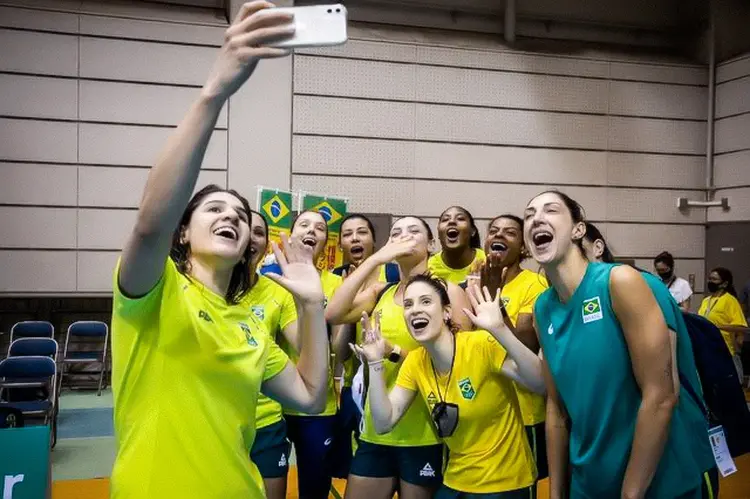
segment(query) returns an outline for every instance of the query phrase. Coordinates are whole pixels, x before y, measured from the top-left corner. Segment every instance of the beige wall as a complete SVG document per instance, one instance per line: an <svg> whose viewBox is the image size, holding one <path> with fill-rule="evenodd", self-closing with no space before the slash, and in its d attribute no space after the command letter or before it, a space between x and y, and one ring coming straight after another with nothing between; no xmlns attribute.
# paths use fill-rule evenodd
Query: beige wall
<svg viewBox="0 0 750 499"><path fill-rule="evenodd" d="M411 30L388 30L354 23L349 44L337 49L299 51L295 58L264 62L251 82L228 102L211 142L200 181L232 186L253 199L257 184L350 196L353 209L373 213L420 214L434 224L442 208L459 202L474 212L481 224L501 211L520 212L528 198L548 186L561 188L580 201L609 238L616 253L649 267L649 258L665 248L676 254L681 275L694 274L700 288L704 282L704 211L678 212L675 198L703 199L707 73L703 67L592 52L548 56L505 50L481 37ZM226 22L202 12L125 3L18 1L0 8L0 217L0 294L84 294L109 292L112 267L132 222L148 169L165 139L195 97L210 68Z"/></svg>
<svg viewBox="0 0 750 499"><path fill-rule="evenodd" d="M582 203L590 219L600 225L618 256L635 258L649 269L650 259L665 248L675 254L682 275L694 274L699 287L703 287L705 211L680 212L675 205L679 196L703 200L706 129L707 70L702 67L594 53L546 56L503 50L495 43L443 34L431 38L429 34L360 26L352 27L352 40L342 48L303 51L294 60L293 188L350 196L352 211L422 215L435 225L438 214L449 205L460 204L471 210L484 230L487 219L504 212L520 214L529 198L544 189L557 186Z"/></svg>
<svg viewBox="0 0 750 499"><path fill-rule="evenodd" d="M708 213L709 221L750 221L750 53L745 55L726 62L718 66L717 73L715 144L715 172L716 198L729 197L730 209L727 213L713 207Z"/></svg>
<svg viewBox="0 0 750 499"><path fill-rule="evenodd" d="M148 170L173 127L179 123L207 76L228 23L214 11L122 2L36 1L0 2L0 228L0 294L82 294L110 292L112 269L123 241L133 223ZM257 183L287 189L290 183L291 59L261 63L251 84L236 94L222 112L208 148L198 187L211 183L237 188L253 200Z"/></svg>

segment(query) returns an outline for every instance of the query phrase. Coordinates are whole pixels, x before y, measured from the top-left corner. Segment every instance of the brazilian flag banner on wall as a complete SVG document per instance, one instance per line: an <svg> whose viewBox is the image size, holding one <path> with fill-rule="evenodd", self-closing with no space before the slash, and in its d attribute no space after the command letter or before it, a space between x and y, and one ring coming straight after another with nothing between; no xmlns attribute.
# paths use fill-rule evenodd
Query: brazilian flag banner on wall
<svg viewBox="0 0 750 499"><path fill-rule="evenodd" d="M332 270L343 263L343 256L338 245L341 223L347 212L348 199L344 198L317 195L306 193L300 193L300 203L301 211L311 210L319 212L327 222L328 228L328 239L324 253L317 264L319 269L325 269Z"/></svg>
<svg viewBox="0 0 750 499"><path fill-rule="evenodd" d="M259 187L257 198L257 210L264 215L269 227L269 240L279 243L281 239L280 236L282 232L289 234L292 226L292 193L275 189Z"/></svg>

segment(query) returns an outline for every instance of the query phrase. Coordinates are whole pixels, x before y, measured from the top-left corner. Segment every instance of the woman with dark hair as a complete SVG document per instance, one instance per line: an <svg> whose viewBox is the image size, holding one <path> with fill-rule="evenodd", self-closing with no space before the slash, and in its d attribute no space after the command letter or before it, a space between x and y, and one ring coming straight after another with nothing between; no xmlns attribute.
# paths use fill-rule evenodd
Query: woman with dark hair
<svg viewBox="0 0 750 499"><path fill-rule="evenodd" d="M337 360L343 365L337 428L337 436L334 440L333 461L335 468L333 476L339 478L347 478L350 469L353 453L353 437L358 441L361 414L352 395L352 386L355 375L359 367L359 360L352 354L348 345L362 338L360 322L341 326L336 337L331 340ZM371 220L363 214L352 213L342 219L340 229L339 246L343 254L343 264L332 271L334 274L345 277L350 274L375 252L376 237L375 228ZM363 285L363 289L376 282L396 282L400 279L398 267L395 263L388 263L379 267L371 274Z"/></svg>
<svg viewBox="0 0 750 499"><path fill-rule="evenodd" d="M244 4L225 35L225 43L210 76L197 99L170 138L148 177L134 226L128 238L114 272L112 330L114 417L117 452L111 480L112 498L155 497L198 497L210 499L264 497L262 478L247 454L254 442L257 403L260 391L287 406L313 412L323 410L328 362L322 291L312 260L312 252L296 238L285 240L283 252L273 246L285 276L269 276L294 296L299 316L299 330L305 346L296 368L268 336L264 326L242 301L251 284L250 210L246 199L234 191L208 186L191 197L216 120L228 98L248 79L260 59L287 55L286 51L266 46L270 41L289 36L293 31L290 15L268 9L274 5L261 1Z"/></svg>
<svg viewBox="0 0 750 499"><path fill-rule="evenodd" d="M725 342L733 358L740 382L743 383L743 372L741 360L739 353L741 351L744 335L748 330L748 325L745 318L733 284L733 275L730 270L722 267L718 267L710 270L707 289L711 294L703 299L698 313L709 320L720 329Z"/></svg>
<svg viewBox="0 0 750 499"><path fill-rule="evenodd" d="M675 275L675 262L673 256L668 252L664 251L654 258L654 268L657 274L662 280L669 290L672 295L679 304L682 310L689 311L690 305L690 298L693 292L688 281Z"/></svg>
<svg viewBox="0 0 750 499"><path fill-rule="evenodd" d="M350 324L359 321L363 313L380 316L382 337L385 345L385 377L389 389L393 386L403 361L419 345L410 334L404 319L404 289L410 277L427 272L428 248L432 241L432 233L428 224L418 217L406 216L395 221L392 226L388 243L364 262L346 278L329 303L326 312L327 320L337 324ZM399 423L386 434L376 433L368 398L364 407L363 428L348 478L346 498L390 499L397 489L401 499L429 499L441 483L442 447L431 423L427 406L421 403L414 403ZM468 305L465 293L457 285L449 283L447 290L452 306L451 318L465 330L473 327L462 309ZM362 288L368 278L379 266L392 261L398 262L402 278L400 282L392 284L378 282Z"/></svg>
<svg viewBox="0 0 750 499"><path fill-rule="evenodd" d="M288 428L288 437L294 445L297 459L298 487L300 497L307 499L327 499L335 470L334 456L331 452L336 434L336 417L338 406L334 382L333 361L328 368L326 402L323 412L312 413L291 408L285 408L284 412ZM322 214L311 209L300 213L292 223L291 236L312 249L314 262L319 262L323 256L328 239L328 225ZM318 279L321 284L325 298L326 305L342 282L342 278L325 269L318 270ZM305 344L292 344L283 337L279 344L293 362L301 354L300 347ZM332 327L328 324L329 342L338 336L338 327Z"/></svg>
<svg viewBox="0 0 750 499"><path fill-rule="evenodd" d="M454 284L459 284L465 281L474 265L485 260L485 254L481 248L481 238L473 217L469 211L459 206L452 206L445 210L440 216L438 223L438 236L441 246L441 251L431 256L428 263L428 267L431 274Z"/></svg>
<svg viewBox="0 0 750 499"><path fill-rule="evenodd" d="M256 319L263 323L272 340L277 344L281 340L279 332L289 344L300 345L300 340L297 328L297 312L293 296L285 289L268 277L259 275L256 271L269 246L268 226L264 216L251 209L249 255L249 264L250 288L243 300ZM262 394L258 401L256 415L256 437L250 453L251 458L258 468L263 479L267 499L282 499L286 497L287 477L289 466L290 443L287 437L287 426L282 414L281 404Z"/></svg>
<svg viewBox="0 0 750 499"><path fill-rule="evenodd" d="M533 198L524 211L524 239L531 255L542 267L551 285L537 300L534 311L547 379L547 436L551 497L694 498L709 497L710 491L704 490L702 474L715 466L708 440L708 423L698 402L686 392L682 379L699 393L700 387L687 329L673 299L655 288L635 269L626 265L590 263L583 248L586 227L582 207L568 196L556 191L546 191Z"/></svg>
<svg viewBox="0 0 750 499"><path fill-rule="evenodd" d="M480 330L462 333L451 322L451 305L444 282L424 275L416 275L405 285L403 314L410 334L419 347L412 350L403 363L394 386L387 386L385 375L386 342L382 337L379 316L372 325L365 313L362 319L365 341L352 349L367 360L370 379L368 397L374 428L378 434L387 434L414 404L426 404L437 432L447 446L449 457L441 488L434 497L438 499L481 497L509 499L528 499L536 474L532 453L526 439L513 382L518 382L539 393L544 390L540 359L521 343L504 322L499 295L492 301L487 287L482 291L474 284L467 290L474 312L467 308L465 312Z"/></svg>
<svg viewBox="0 0 750 499"><path fill-rule="evenodd" d="M615 263L615 259L602 234L596 226L592 223L586 221L585 225L586 231L582 244L588 260L594 262Z"/></svg>
<svg viewBox="0 0 750 499"><path fill-rule="evenodd" d="M533 308L538 296L548 288L545 278L539 274L522 268L521 264L528 254L523 241L523 220L515 215L505 214L494 218L489 224L484 244L487 261L477 269L482 281L482 286L488 286L493 297L499 288L507 326L523 344L535 354L539 352L539 342L533 322ZM545 427L545 397L522 386L514 383L517 392L522 418L537 468L537 481L548 477L546 450Z"/></svg>

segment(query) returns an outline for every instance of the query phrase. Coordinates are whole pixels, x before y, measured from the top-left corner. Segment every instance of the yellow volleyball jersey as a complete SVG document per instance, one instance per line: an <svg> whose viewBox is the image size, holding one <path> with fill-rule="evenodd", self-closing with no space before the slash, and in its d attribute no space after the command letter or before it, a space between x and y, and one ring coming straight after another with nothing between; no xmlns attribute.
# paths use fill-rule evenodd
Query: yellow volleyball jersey
<svg viewBox="0 0 750 499"><path fill-rule="evenodd" d="M424 446L438 444L439 440L435 432L427 405L420 400L414 402L401 419L389 433L378 435L375 431L370 408L370 397L366 398L364 426L360 438L364 441L375 444L404 447ZM398 285L393 285L384 292L373 311L373 315L381 311L381 329L382 337L393 345L397 345L410 352L420 347L409 332L404 317L403 307L397 304L394 299ZM393 363L387 360L383 363L387 390L390 390L396 382L399 370L403 363Z"/></svg>
<svg viewBox="0 0 750 499"><path fill-rule="evenodd" d="M520 314L533 314L533 306L538 296L548 288L545 278L537 273L524 269L511 281L505 284L502 290L502 299L511 321L515 326ZM530 391L515 382L516 388L525 426L531 426L543 422L546 417L546 402L544 397Z"/></svg>
<svg viewBox="0 0 750 499"><path fill-rule="evenodd" d="M351 387L353 379L360 364L357 358L353 355L343 362L343 387ZM380 265L378 272L378 282L384 283L388 282L386 274L386 265ZM361 342L362 334L361 323L358 321L355 325L355 342L360 345Z"/></svg>
<svg viewBox="0 0 750 499"><path fill-rule="evenodd" d="M458 332L455 337L455 355L451 374L435 375L429 353L422 347L410 353L405 360L398 376L397 384L406 389L419 392L419 396L412 404L423 401L432 409L439 400L458 405L458 424L453 435L443 439L449 451L447 462L444 466L444 484L457 491L474 494L497 493L528 487L534 483L536 476L534 458L526 436L515 390L512 381L502 374L501 370L507 354L503 347L486 331Z"/></svg>
<svg viewBox="0 0 750 499"><path fill-rule="evenodd" d="M442 258L442 252L432 255L428 260L428 271L435 277L439 277L448 282L456 284L460 284L464 282L469 274L472 266L477 262L483 262L487 259L484 251L480 249L475 249L475 256L470 265L460 269L454 269L447 266Z"/></svg>
<svg viewBox="0 0 750 499"><path fill-rule="evenodd" d="M272 341L278 343L278 334L290 324L297 320L297 312L294 297L284 288L267 277L259 276L257 281L243 299L243 303L257 319L263 323ZM282 409L279 403L261 394L258 401L256 412L256 429L264 428L278 422L282 419Z"/></svg>
<svg viewBox="0 0 750 499"><path fill-rule="evenodd" d="M336 414L338 406L337 398L334 383L334 362L329 360L328 384L325 409L322 413L312 415L286 409L282 413L289 415L330 416ZM327 270L323 270L320 274L326 305L343 281L341 277ZM292 361L296 364L299 358L299 355L283 337L278 339L280 345ZM330 338L330 329L329 331L329 340Z"/></svg>
<svg viewBox="0 0 750 499"><path fill-rule="evenodd" d="M716 325L724 325L743 326L747 327L747 323L739 302L735 297L728 293L725 293L718 297L708 296L702 300L698 313ZM734 334L721 330L722 336L732 355L736 354Z"/></svg>
<svg viewBox="0 0 750 499"><path fill-rule="evenodd" d="M119 261L115 271L112 325L112 374L114 401L114 425L117 444L117 454L111 477L111 497L117 499L139 497L175 497L225 499L265 496L263 482L258 470L247 456L255 437L256 406L262 382L280 374L289 359L269 337L263 325L242 305L228 305L223 297L179 273L173 261L168 258L161 279L151 291L141 298L131 299L121 294L118 283Z"/></svg>

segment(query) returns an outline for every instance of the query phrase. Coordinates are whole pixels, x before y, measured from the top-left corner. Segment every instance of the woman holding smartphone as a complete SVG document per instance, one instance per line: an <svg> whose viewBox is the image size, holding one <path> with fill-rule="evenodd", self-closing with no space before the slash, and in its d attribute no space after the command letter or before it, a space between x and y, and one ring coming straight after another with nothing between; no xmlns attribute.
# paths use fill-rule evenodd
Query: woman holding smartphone
<svg viewBox="0 0 750 499"><path fill-rule="evenodd" d="M260 473L247 455L255 439L256 404L261 391L285 405L316 413L324 408L328 353L323 307L324 296L312 260L312 251L295 238L285 241L283 252L273 248L285 276L270 276L294 296L299 315L299 328L304 346L296 368L271 340L261 322L256 320L242 300L248 290L250 277L250 210L246 199L234 191L208 186L191 198L215 123L227 99L249 78L260 59L285 56L288 52L267 46L294 33L290 15L267 10L274 5L261 1L244 4L226 34L225 43L208 80L150 172L134 226L115 269L112 326L114 417L117 453L111 479L112 498L155 497L198 497L209 499L261 497L265 494Z"/></svg>

